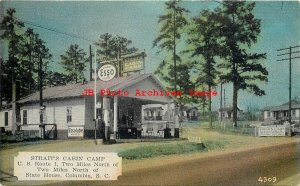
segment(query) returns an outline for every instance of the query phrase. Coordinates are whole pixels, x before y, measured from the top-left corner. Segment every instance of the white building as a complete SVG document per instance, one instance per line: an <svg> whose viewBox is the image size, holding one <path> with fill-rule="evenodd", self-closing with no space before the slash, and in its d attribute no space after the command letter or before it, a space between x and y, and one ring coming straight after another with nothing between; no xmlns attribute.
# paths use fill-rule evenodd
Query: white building
<svg viewBox="0 0 300 186"><path fill-rule="evenodd" d="M186 121L194 121L199 120L199 115L200 115L198 110L197 107L190 106L186 106L182 108L182 119Z"/></svg>
<svg viewBox="0 0 300 186"><path fill-rule="evenodd" d="M136 126L142 122L141 114L143 105L152 103L163 104L173 103L172 97L164 95L154 96L150 93L156 90L164 90L164 88L157 78L150 74L142 74L116 78L108 82L97 81L97 117L102 117L107 127L108 125L112 133L117 133L119 127L126 125ZM68 139L68 130L73 127L80 127L84 129L84 138L93 138L95 130L94 113L94 96L92 96L94 82L90 82L86 84L81 83L62 86L51 87L43 90L43 105L46 107L43 115L43 124L47 124L45 131L45 135L54 135L55 127L57 128L57 139ZM40 123L39 91L18 101L20 123L15 123L20 126L24 131L42 134ZM7 131L11 130L12 124L12 113L11 108L7 107L0 110L0 127L4 127ZM124 115L127 119L131 117L130 122L123 123L122 118ZM110 90L110 94L106 95L107 91ZM143 94L140 93L144 90ZM102 90L102 96L100 94Z"/></svg>
<svg viewBox="0 0 300 186"><path fill-rule="evenodd" d="M267 123L271 124L272 123L282 121L286 121L290 118L288 117L289 107L289 103L286 103L278 106L268 107L264 108L264 122ZM300 122L300 103L298 102L293 101L291 107L291 118L292 122Z"/></svg>
<svg viewBox="0 0 300 186"><path fill-rule="evenodd" d="M220 109L219 110L219 119L221 119L221 118L225 120L232 120L233 116L233 107L224 107ZM237 118L239 119L243 118L243 111L238 108L237 109Z"/></svg>

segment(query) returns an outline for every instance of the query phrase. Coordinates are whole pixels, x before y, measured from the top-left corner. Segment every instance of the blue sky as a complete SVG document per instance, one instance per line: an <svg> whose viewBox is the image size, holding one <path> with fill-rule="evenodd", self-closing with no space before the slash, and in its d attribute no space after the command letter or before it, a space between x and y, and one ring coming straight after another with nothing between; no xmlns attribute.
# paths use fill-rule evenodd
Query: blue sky
<svg viewBox="0 0 300 186"><path fill-rule="evenodd" d="M59 30L64 32L76 34L93 40L97 40L101 34L108 32L115 35L117 34L126 37L132 41L134 46L141 50L145 50L147 54L146 61L146 72L153 72L163 57L163 54L157 55L158 48L152 48L152 42L159 32L158 19L158 15L164 11L164 2L160 1L148 1L144 2L140 1L123 1L119 2L107 1L103 2L97 1L88 2L84 1L80 2L76 1L71 2L61 1L48 2L2 1L0 12L4 12L9 7L15 8L17 12L16 17L42 26ZM242 91L239 92L239 106L243 109L250 107L257 106L262 107L280 104L288 101L288 62L277 62L277 49L296 45L300 45L300 6L297 1L291 2L282 2L267 1L263 2L257 2L255 10L256 17L262 20L261 34L258 43L253 46L252 51L267 53L266 67L269 72L269 83L260 85L266 90L267 95L262 97L257 97ZM28 25L25 27L32 27L46 43L53 57L53 69L59 69L60 55L64 53L70 44L77 44L88 53L89 42ZM205 8L214 8L221 4L214 2L185 1L181 4L191 11L190 16L198 15L199 11ZM292 66L292 96L300 95L300 59L294 59ZM226 84L226 89L227 105L232 104L232 88L230 84ZM219 97L214 98L214 109L219 108Z"/></svg>

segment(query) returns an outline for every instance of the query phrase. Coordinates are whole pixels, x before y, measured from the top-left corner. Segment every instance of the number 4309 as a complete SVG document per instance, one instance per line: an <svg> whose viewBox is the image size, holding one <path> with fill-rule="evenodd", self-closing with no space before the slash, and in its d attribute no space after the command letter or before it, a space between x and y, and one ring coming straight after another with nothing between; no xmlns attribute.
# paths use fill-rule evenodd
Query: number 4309
<svg viewBox="0 0 300 186"><path fill-rule="evenodd" d="M277 178L275 177L259 177L258 180L258 182L264 183L268 182L272 182L272 183L276 182Z"/></svg>

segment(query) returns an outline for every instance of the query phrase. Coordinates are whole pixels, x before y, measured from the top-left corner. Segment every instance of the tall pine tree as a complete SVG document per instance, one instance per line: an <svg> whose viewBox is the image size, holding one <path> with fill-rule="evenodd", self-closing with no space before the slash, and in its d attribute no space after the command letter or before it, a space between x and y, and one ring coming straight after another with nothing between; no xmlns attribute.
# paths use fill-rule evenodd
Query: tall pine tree
<svg viewBox="0 0 300 186"><path fill-rule="evenodd" d="M3 18L1 23L0 26L1 32L2 30L1 38L4 42L8 42L8 58L7 60L3 60L4 72L7 76L3 76L3 82L4 82L8 83L6 86L2 86L6 89L2 89L3 96L6 101L9 102L11 101L15 103L17 95L16 89L17 83L16 85L16 80L21 78L19 77L21 70L21 69L17 67L20 65L20 55L22 52L21 41L22 43L22 34L21 32L17 30L21 30L24 26L24 23L16 19L15 14L16 13L15 9L9 8L11 9L7 9L6 14Z"/></svg>
<svg viewBox="0 0 300 186"><path fill-rule="evenodd" d="M260 89L258 85L257 85L259 81L267 81L267 77L268 73L262 62L266 57L266 53L253 53L249 52L253 44L257 42L260 33L261 21L254 16L253 12L255 7L255 3L226 1L224 1L222 8L217 8L216 13L220 15L221 19L219 20L222 25L221 29L220 29L223 40L223 54L225 57L225 63L222 63L219 67L224 69L221 78L224 82L233 82L233 118L234 126L237 127L237 113L238 91L241 90L248 90L256 95L261 96L265 94L264 90Z"/></svg>
<svg viewBox="0 0 300 186"><path fill-rule="evenodd" d="M193 18L192 22L189 29L187 42L191 48L188 50L191 54L191 58L192 57L196 58L196 62L191 65L196 71L196 75L197 77L195 83L197 87L204 85L207 87L209 92L211 92L212 88L216 86L217 76L219 74L216 68L216 62L215 58L220 54L221 49L219 44L220 34L219 32L220 28L220 24L216 21L217 15L212 12L208 10L203 10L198 16ZM211 99L212 98L208 97L208 104L210 123L211 128L212 126L211 103L212 103ZM206 101L202 99L201 101Z"/></svg>
<svg viewBox="0 0 300 186"><path fill-rule="evenodd" d="M70 83L77 83L83 80L84 78L84 69L88 59L87 60L86 54L82 48L81 50L77 44L72 44L65 53L64 55L61 55L61 62L62 66L65 71L65 75L67 76L67 82Z"/></svg>
<svg viewBox="0 0 300 186"><path fill-rule="evenodd" d="M135 47L131 47L132 41L124 37L118 35L114 36L108 33L106 33L101 35L100 36L99 40L94 44L99 47L97 50L97 56L100 56L100 60L103 61L115 60L114 65L117 68L118 72L118 76L122 76L122 66L120 60L122 55L130 54L135 52L139 50Z"/></svg>
<svg viewBox="0 0 300 186"><path fill-rule="evenodd" d="M164 51L168 56L168 54L172 56L172 60L164 59L159 65L155 73L162 77L170 86L174 87L173 91L174 90L180 90L185 91L189 89L190 85L190 78L188 64L182 62L182 60L179 54L178 46L182 38L183 31L188 24L188 19L187 21L186 14L190 11L180 6L180 1L173 0L165 3L166 7L165 13L159 16L160 32L158 37L153 41L153 47L157 47L161 49L159 52Z"/></svg>

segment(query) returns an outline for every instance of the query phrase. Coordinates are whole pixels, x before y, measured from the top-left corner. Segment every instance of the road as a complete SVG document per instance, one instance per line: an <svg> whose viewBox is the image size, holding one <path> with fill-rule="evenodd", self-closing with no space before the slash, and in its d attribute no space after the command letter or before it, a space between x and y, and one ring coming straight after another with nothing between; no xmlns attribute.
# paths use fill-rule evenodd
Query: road
<svg viewBox="0 0 300 186"><path fill-rule="evenodd" d="M240 151L242 152L232 152L214 156L194 158L193 160L175 162L167 165L138 169L124 172L122 176L116 181L73 181L63 182L48 185L132 185L213 185L228 185L232 186L236 185L241 186L245 185L249 186L260 185L273 185L279 182L282 184L282 181L286 178L300 173L300 144L297 142L294 143L275 145L269 147ZM276 177L276 183L270 182L262 183L258 181L259 177L264 177L271 178ZM300 180L292 180L292 185L298 185Z"/></svg>

